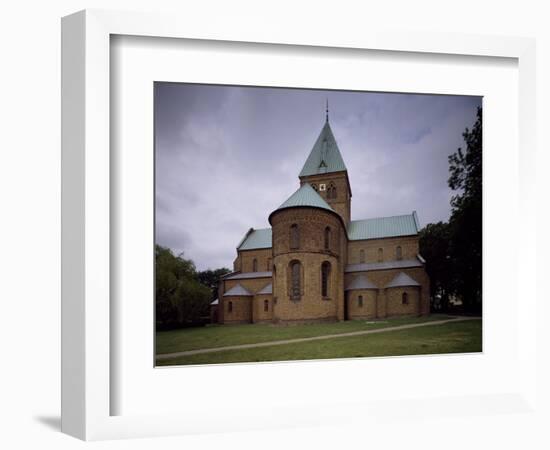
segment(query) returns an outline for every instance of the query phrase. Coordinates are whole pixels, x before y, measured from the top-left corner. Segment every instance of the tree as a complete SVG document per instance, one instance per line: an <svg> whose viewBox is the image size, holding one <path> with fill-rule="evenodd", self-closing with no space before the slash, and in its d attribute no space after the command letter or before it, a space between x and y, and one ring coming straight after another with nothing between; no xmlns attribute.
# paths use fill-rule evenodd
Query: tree
<svg viewBox="0 0 550 450"><path fill-rule="evenodd" d="M155 251L155 304L157 329L163 329L200 324L204 316L208 316L211 293L210 288L201 284L197 278L197 273L194 263L190 260L184 259L182 254L175 256L170 249L156 245Z"/></svg>
<svg viewBox="0 0 550 450"><path fill-rule="evenodd" d="M458 275L455 280L455 289L457 294L461 299L467 312L481 312L482 292L482 110L478 107L477 114L477 119L472 129L466 129L463 135L466 146L465 152L460 148L449 157L450 173L448 184L456 192L451 201L452 211L449 223L450 229L450 255L452 259L453 272Z"/></svg>
<svg viewBox="0 0 550 450"><path fill-rule="evenodd" d="M214 270L210 269L203 271L199 271L197 275L199 282L205 286L209 287L212 291L211 300L214 300L218 295L218 289L220 278L224 275L229 274L230 270L226 268L220 268Z"/></svg>
<svg viewBox="0 0 550 450"><path fill-rule="evenodd" d="M421 255L426 259L426 270L430 278L430 296L433 310L447 311L450 297L453 293L453 287L454 283L452 277L454 272L452 268L450 250L450 227L448 223L444 222L439 222L434 224L429 224L421 230L419 243Z"/></svg>

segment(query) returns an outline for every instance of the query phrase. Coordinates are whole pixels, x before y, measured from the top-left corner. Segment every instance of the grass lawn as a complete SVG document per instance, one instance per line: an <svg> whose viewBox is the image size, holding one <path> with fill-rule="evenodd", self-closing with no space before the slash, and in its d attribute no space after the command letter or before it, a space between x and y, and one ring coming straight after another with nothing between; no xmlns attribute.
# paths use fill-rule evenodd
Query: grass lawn
<svg viewBox="0 0 550 450"><path fill-rule="evenodd" d="M177 365L275 361L381 356L451 353L480 352L482 348L482 320L467 321L428 326L377 334L348 337L256 348L221 351L212 353L198 354L157 361L157 365ZM278 328L266 340L274 340L274 333L295 333L284 337L305 337L299 329L307 326ZM406 323L394 319L379 326L392 326ZM332 326L349 324L358 327L361 323L366 327L365 323L344 322ZM250 333L249 338L263 336L260 331L255 335ZM432 316L428 320L442 319L442 316ZM356 331L347 327L344 331ZM230 345L225 341L221 345ZM324 334L332 334L333 330ZM245 325L251 327L256 325Z"/></svg>
<svg viewBox="0 0 550 450"><path fill-rule="evenodd" d="M276 326L269 324L217 325L211 325L204 327L156 332L156 355L160 354L244 344L249 344L288 339L309 337L374 329L378 328L430 321L448 319L450 316L434 314L426 317L410 317L396 318L374 321L361 320L330 323L283 326Z"/></svg>

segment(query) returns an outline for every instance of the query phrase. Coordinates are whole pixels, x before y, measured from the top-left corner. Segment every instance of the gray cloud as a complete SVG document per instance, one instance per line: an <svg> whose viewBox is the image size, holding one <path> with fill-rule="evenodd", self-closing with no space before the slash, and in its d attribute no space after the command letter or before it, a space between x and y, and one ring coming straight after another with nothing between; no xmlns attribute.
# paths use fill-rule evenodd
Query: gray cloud
<svg viewBox="0 0 550 450"><path fill-rule="evenodd" d="M329 98L331 125L346 164L352 186L352 219L409 213L416 209L423 224L448 219L450 211L449 201L452 194L447 185L448 171L448 155L463 145L462 132L474 124L476 107L481 105L481 97L370 93L156 83L155 88L156 211L156 241L193 260L199 269L232 266L236 246L248 228L268 227L268 214L299 187L298 174L325 120L324 101Z"/></svg>

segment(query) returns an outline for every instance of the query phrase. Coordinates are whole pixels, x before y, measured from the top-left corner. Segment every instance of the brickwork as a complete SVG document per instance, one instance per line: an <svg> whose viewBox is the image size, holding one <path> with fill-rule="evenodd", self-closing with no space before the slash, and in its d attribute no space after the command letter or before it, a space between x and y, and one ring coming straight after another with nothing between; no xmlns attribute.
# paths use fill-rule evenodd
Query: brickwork
<svg viewBox="0 0 550 450"><path fill-rule="evenodd" d="M351 320L358 319L373 319L377 317L377 290L371 289L365 290L355 290L347 292L347 318ZM362 307L360 301L360 296L362 299Z"/></svg>
<svg viewBox="0 0 550 450"><path fill-rule="evenodd" d="M271 322L273 318L273 300L272 295L265 295L262 294L254 296L253 302L252 319L253 323Z"/></svg>
<svg viewBox="0 0 550 450"><path fill-rule="evenodd" d="M322 198L340 215L346 224L350 222L351 213L350 209L351 205L351 192L348 179L346 172L332 172L334 173L320 174L302 177L300 179L300 184L308 183L314 187ZM336 198L328 198L328 187L332 184L336 189ZM325 184L326 190L322 191L320 189L320 184Z"/></svg>
<svg viewBox="0 0 550 450"><path fill-rule="evenodd" d="M275 301L273 315L274 321L317 320L338 320L343 318L343 270L341 254L343 250L342 239L343 229L341 221L333 213L309 208L295 208L280 211L271 217L273 236L273 252L275 269L273 291ZM300 279L300 298L293 298L290 267L293 261L297 261L301 264ZM290 236L290 227L294 224L298 224L300 236L300 245L298 249L291 249ZM327 281L327 295L323 297L321 268L323 263L330 263L330 271ZM325 229L330 226L331 236L328 250L324 244Z"/></svg>
<svg viewBox="0 0 550 450"><path fill-rule="evenodd" d="M415 312L417 314L425 315L429 314L430 310L429 292L430 288L428 275L423 267L418 268L398 269L384 270L363 272L349 273L345 274L345 285L347 286L356 277L360 275L364 275L379 288L378 303L378 311L377 316L383 318L389 315L396 315L395 310L387 310L389 292L383 288L401 272L405 273L422 286L416 289L420 292L416 294L420 299ZM403 314L409 314L409 309Z"/></svg>
<svg viewBox="0 0 550 450"><path fill-rule="evenodd" d="M400 246L402 250L402 260L415 259L419 251L419 238L416 236L406 236L404 237L377 239L373 239L357 241L350 241L348 245L348 264L356 264L361 263L361 250L364 250L365 259L364 263L373 263L378 262L378 249L382 248L383 261L395 261L397 258L397 247Z"/></svg>
<svg viewBox="0 0 550 450"><path fill-rule="evenodd" d="M253 262L255 258L257 261L257 271L260 272L267 271L271 271L270 264L268 264L272 257L272 249L271 248L267 249L250 250L238 251L238 257L234 266L238 267L238 271L244 273L254 272L253 267Z"/></svg>
<svg viewBox="0 0 550 450"><path fill-rule="evenodd" d="M416 287L405 287L401 288L390 288L386 290L386 300L387 304L386 309L387 316L415 315L419 315L419 300L420 288ZM406 294L406 303L403 303L403 294Z"/></svg>
<svg viewBox="0 0 550 450"><path fill-rule="evenodd" d="M242 296L231 296L229 297L224 297L221 303L223 306L223 324L237 323L252 323L252 296L240 297Z"/></svg>

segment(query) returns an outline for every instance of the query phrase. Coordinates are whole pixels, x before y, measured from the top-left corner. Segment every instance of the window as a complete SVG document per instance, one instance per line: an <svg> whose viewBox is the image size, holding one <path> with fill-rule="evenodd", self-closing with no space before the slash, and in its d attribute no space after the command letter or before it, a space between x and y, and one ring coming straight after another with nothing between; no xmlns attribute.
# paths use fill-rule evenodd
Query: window
<svg viewBox="0 0 550 450"><path fill-rule="evenodd" d="M252 271L255 272L259 271L258 270L258 263L257 259L253 259L252 267Z"/></svg>
<svg viewBox="0 0 550 450"><path fill-rule="evenodd" d="M232 301L229 301L228 304L228 313L231 313L233 310L233 306Z"/></svg>
<svg viewBox="0 0 550 450"><path fill-rule="evenodd" d="M300 245L299 246L300 242L299 229L297 224L293 224L290 228L290 248L293 249L298 249Z"/></svg>
<svg viewBox="0 0 550 450"><path fill-rule="evenodd" d="M401 246L398 246L396 249L396 259L398 260L402 260L402 250Z"/></svg>
<svg viewBox="0 0 550 450"><path fill-rule="evenodd" d="M364 296L360 295L358 297L358 307L363 307L363 297Z"/></svg>
<svg viewBox="0 0 550 450"><path fill-rule="evenodd" d="M324 248L329 251L330 247L331 231L330 227L326 227L324 233Z"/></svg>
<svg viewBox="0 0 550 450"><path fill-rule="evenodd" d="M264 300L264 312L268 312L269 308L269 302L266 298L266 300Z"/></svg>
<svg viewBox="0 0 550 450"><path fill-rule="evenodd" d="M330 270L331 268L330 263L325 261L322 265L321 268L321 284L322 296L324 297L328 297L329 289L329 284Z"/></svg>
<svg viewBox="0 0 550 450"><path fill-rule="evenodd" d="M405 291L402 295L402 303L403 305L407 305L409 304L408 295Z"/></svg>
<svg viewBox="0 0 550 450"><path fill-rule="evenodd" d="M360 264L361 263L365 263L365 252L362 248L359 253Z"/></svg>
<svg viewBox="0 0 550 450"><path fill-rule="evenodd" d="M291 278L290 295L293 300L299 300L301 296L301 265L299 261L292 261L290 266Z"/></svg>
<svg viewBox="0 0 550 450"><path fill-rule="evenodd" d="M311 185L313 189L317 192L318 190L318 188L316 184L313 184Z"/></svg>
<svg viewBox="0 0 550 450"><path fill-rule="evenodd" d="M331 182L327 190L327 198L330 199L335 199L337 196L336 188L334 184Z"/></svg>
<svg viewBox="0 0 550 450"><path fill-rule="evenodd" d="M378 262L383 262L383 250L384 249L380 248L378 250Z"/></svg>

